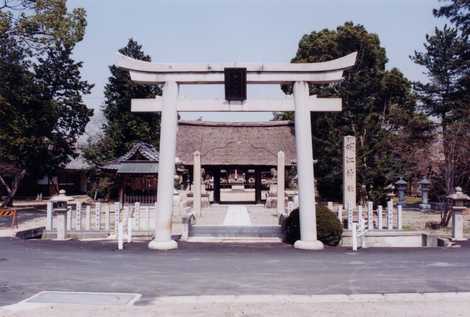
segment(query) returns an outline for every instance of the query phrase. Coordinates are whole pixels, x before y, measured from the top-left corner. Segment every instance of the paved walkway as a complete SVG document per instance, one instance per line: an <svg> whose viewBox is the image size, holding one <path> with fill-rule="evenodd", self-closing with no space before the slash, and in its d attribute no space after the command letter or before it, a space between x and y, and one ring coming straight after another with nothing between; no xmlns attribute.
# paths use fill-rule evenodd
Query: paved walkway
<svg viewBox="0 0 470 317"><path fill-rule="evenodd" d="M242 206L235 205L233 206L229 206L227 209L223 224L225 226L250 226L252 225L248 211L246 207Z"/></svg>
<svg viewBox="0 0 470 317"><path fill-rule="evenodd" d="M270 209L266 208L262 205L218 205L214 204L209 207L202 209L202 217L197 219L197 225L228 225L228 223L241 223L255 225L278 225L278 217L275 209Z"/></svg>

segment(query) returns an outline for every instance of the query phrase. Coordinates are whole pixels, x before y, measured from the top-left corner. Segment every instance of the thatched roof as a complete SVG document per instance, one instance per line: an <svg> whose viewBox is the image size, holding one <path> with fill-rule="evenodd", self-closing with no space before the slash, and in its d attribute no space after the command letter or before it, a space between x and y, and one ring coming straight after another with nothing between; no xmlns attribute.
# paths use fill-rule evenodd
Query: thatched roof
<svg viewBox="0 0 470 317"><path fill-rule="evenodd" d="M177 158L181 160L184 165L193 165L193 153L198 150L201 154L201 165L258 165L273 166L277 165L277 155L278 151L284 151L287 165L291 165L296 158L295 139L293 132L293 124L288 121L250 122L222 122L184 121L180 121L178 126L177 143Z"/></svg>

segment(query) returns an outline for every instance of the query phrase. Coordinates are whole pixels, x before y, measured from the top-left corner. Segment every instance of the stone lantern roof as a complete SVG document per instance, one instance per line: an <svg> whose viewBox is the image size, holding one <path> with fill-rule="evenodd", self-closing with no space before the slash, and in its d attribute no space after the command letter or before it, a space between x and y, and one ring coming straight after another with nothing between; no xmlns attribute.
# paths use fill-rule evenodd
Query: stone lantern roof
<svg viewBox="0 0 470 317"><path fill-rule="evenodd" d="M399 186L402 185L407 185L407 182L402 178L404 177L400 177L400 178L399 180L395 182L395 185Z"/></svg>
<svg viewBox="0 0 470 317"><path fill-rule="evenodd" d="M447 198L451 199L455 201L468 201L470 200L470 196L467 195L462 192L462 188L460 187L456 187L456 192L452 194L447 196Z"/></svg>
<svg viewBox="0 0 470 317"><path fill-rule="evenodd" d="M430 185L431 182L430 181L426 176L423 176L422 180L418 183L421 185Z"/></svg>

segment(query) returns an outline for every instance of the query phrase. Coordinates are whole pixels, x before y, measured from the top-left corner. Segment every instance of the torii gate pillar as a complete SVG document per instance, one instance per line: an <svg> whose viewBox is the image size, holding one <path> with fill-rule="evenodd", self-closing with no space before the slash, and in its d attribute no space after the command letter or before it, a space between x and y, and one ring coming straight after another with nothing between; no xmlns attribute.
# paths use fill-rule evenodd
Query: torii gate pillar
<svg viewBox="0 0 470 317"><path fill-rule="evenodd" d="M165 83L163 90L163 95L164 105L161 114L160 152L159 169L158 195L157 206L157 215L154 239L148 245L150 249L163 250L177 249L177 242L171 239L171 223L173 208L174 180L175 171L177 116L178 83L170 81Z"/></svg>
<svg viewBox="0 0 470 317"><path fill-rule="evenodd" d="M295 132L297 156L297 162L299 194L299 205L300 235L301 239L295 242L294 247L300 249L315 250L319 250L323 249L323 243L317 240L315 194L314 186L313 153L311 133L311 114L307 107L309 95L309 90L308 83L304 82L294 82L294 89L295 117Z"/></svg>

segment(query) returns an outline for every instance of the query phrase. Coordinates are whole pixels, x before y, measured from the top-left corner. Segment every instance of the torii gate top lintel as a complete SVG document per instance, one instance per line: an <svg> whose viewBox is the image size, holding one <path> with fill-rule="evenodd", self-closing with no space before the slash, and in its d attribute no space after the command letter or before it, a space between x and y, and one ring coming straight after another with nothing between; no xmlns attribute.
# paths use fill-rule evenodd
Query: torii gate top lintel
<svg viewBox="0 0 470 317"><path fill-rule="evenodd" d="M248 76L248 82L250 82L250 74L271 73L294 74L317 73L334 73L348 69L354 65L357 57L357 51L343 57L329 61L314 63L297 63L275 64L232 63L224 64L161 64L138 60L121 54L117 52L117 66L123 69L129 70L132 74L137 75L140 73L150 73L163 75L178 74L211 74L224 73L224 69L230 67L237 67L246 68ZM166 77L158 77L153 79L160 83ZM207 83L214 83L214 78L208 78ZM287 82L291 80L283 79L279 82ZM254 83L258 82L255 78L251 78ZM186 80L180 83L191 83ZM314 80L305 80L308 81L316 81Z"/></svg>
<svg viewBox="0 0 470 317"><path fill-rule="evenodd" d="M343 78L343 72L355 65L357 51L343 57L330 61L315 63L258 64L233 63L229 64L158 64L134 59L117 53L118 60L116 66L129 71L132 80L137 83L148 84L158 84L172 82L179 84L224 84L224 68L239 67L246 68L247 84L277 84L299 82L304 82L320 84L336 82ZM177 106L179 111L201 112L208 111L235 111L260 112L264 111L271 112L294 111L294 104L292 96L283 99L267 100L247 100L239 102L214 99L206 100L189 100L179 97ZM311 111L317 112L328 111L341 111L341 98L316 98L316 96L310 96L306 106ZM132 99L132 112L150 112L161 111L164 103L163 98L159 97L153 99Z"/></svg>

